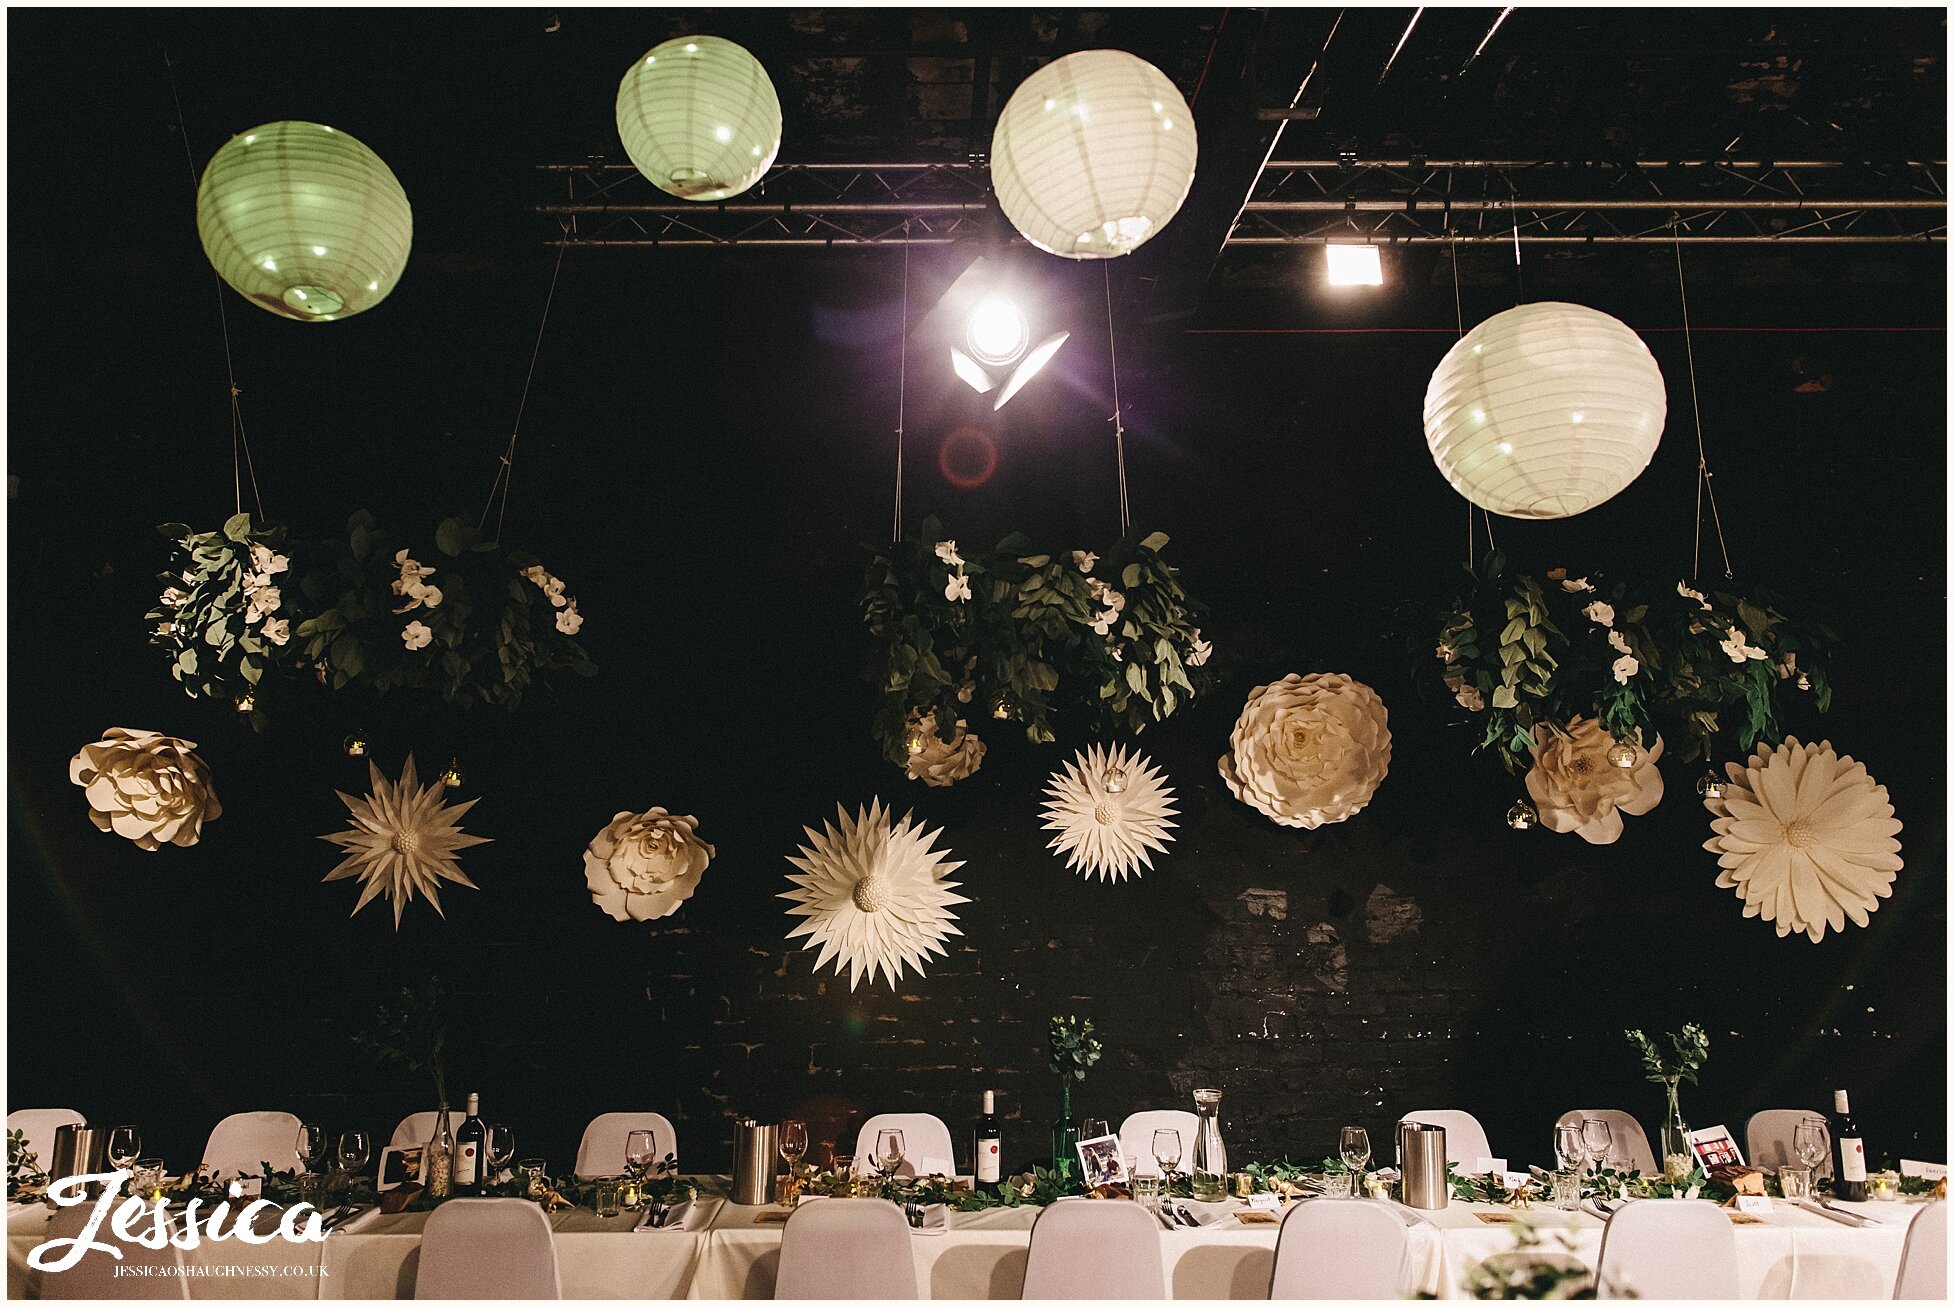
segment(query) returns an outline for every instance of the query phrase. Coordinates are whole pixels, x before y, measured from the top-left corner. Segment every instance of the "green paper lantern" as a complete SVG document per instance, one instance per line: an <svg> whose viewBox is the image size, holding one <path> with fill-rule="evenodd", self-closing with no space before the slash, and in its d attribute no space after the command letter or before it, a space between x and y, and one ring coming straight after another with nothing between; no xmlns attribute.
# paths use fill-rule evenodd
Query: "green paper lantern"
<svg viewBox="0 0 1954 1307"><path fill-rule="evenodd" d="M301 321L332 321L367 310L387 297L403 272L412 243L411 208L402 187L386 164L360 141L327 125L283 120L263 125L232 138L212 157L198 189L197 222L205 252L222 279L247 298L275 314Z"/></svg>
<svg viewBox="0 0 1954 1307"><path fill-rule="evenodd" d="M782 113L776 92L762 64L742 46L723 38L701 35L664 41L634 62L621 79L616 106L618 130L628 156L641 173L661 190L688 201L715 202L740 194L757 182L771 165L781 145Z"/></svg>

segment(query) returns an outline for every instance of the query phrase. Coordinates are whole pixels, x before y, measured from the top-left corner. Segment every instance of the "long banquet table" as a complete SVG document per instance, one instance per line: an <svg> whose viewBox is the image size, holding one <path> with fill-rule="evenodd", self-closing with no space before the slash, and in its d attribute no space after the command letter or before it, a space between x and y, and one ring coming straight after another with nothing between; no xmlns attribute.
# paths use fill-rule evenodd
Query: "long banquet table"
<svg viewBox="0 0 1954 1307"><path fill-rule="evenodd" d="M720 1176L699 1181L709 1212L698 1230L633 1232L635 1213L605 1220L586 1208L551 1215L565 1298L765 1299L773 1295L782 1227L759 1221L764 1209L725 1202L726 1181ZM358 1228L330 1234L323 1245L207 1243L184 1253L193 1298L411 1298L425 1213L372 1216ZM1913 1204L1854 1205L1881 1224L1857 1230L1777 1201L1766 1223L1735 1228L1742 1296L1757 1299L1890 1298ZM913 1235L911 1245L924 1294L935 1299L1017 1299L1021 1290L1034 1207L950 1214L946 1233ZM1265 1298L1277 1235L1274 1226L1243 1226L1230 1218L1211 1229L1160 1231L1160 1251L1172 1296L1181 1299ZM1484 1257L1513 1248L1513 1228L1482 1220L1510 1209L1456 1202L1444 1210L1420 1214L1412 1226L1405 1292L1462 1298L1465 1272ZM46 1209L29 1206L8 1216L8 1296L39 1297L43 1273L27 1268L27 1253L45 1237ZM1593 1266L1603 1226L1595 1216L1536 1208L1521 1214L1541 1232L1545 1249L1566 1249Z"/></svg>

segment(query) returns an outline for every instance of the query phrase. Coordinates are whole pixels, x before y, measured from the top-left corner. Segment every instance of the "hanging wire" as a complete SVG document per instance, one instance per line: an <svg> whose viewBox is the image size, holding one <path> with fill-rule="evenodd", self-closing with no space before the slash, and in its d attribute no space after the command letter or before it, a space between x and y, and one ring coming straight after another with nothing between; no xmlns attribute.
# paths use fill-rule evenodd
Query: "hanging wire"
<svg viewBox="0 0 1954 1307"><path fill-rule="evenodd" d="M237 383L231 342L229 337L225 285L213 266L212 271L225 358L229 399L234 488L234 512L242 513L242 485L248 475L259 521L266 519L252 456L245 430L240 405L241 389ZM199 190L199 177L191 150L172 56L166 46L164 54L182 144L194 194Z"/></svg>
<svg viewBox="0 0 1954 1307"><path fill-rule="evenodd" d="M502 536L513 475L513 459L522 420L557 286L566 245L559 244L550 284L520 396L509 442L501 457L477 529L484 528L489 511L495 505L498 488L502 497L497 517L497 539Z"/></svg>
<svg viewBox="0 0 1954 1307"><path fill-rule="evenodd" d="M1517 294L1518 302L1524 304L1526 300L1517 210L1517 195L1509 179L1509 211L1512 221L1513 252L1516 271Z"/></svg>
<svg viewBox="0 0 1954 1307"><path fill-rule="evenodd" d="M1113 413L1111 419L1114 429L1121 537L1130 533L1130 518L1124 447L1124 429L1121 413L1113 309L1110 293L1110 272L1107 260L1101 262L1104 283L1107 313L1109 353L1111 367L1113 399Z"/></svg>
<svg viewBox="0 0 1954 1307"><path fill-rule="evenodd" d="M1464 333L1461 290L1455 227L1448 225L1447 232L1454 286L1455 314L1459 336L1463 339ZM1475 543L1473 513L1474 505L1467 499L1467 541L1468 569L1475 565Z"/></svg>
<svg viewBox="0 0 1954 1307"><path fill-rule="evenodd" d="M905 239L903 243L903 282L901 302L901 332L899 346L898 424L895 430L896 444L895 492L892 541L899 543L903 538L903 506L902 501L904 466L904 434L906 402L907 309L909 294L909 224L906 220L903 226Z"/></svg>
<svg viewBox="0 0 1954 1307"><path fill-rule="evenodd" d="M1692 408L1698 454L1696 490L1696 508L1693 525L1692 581L1696 580L1700 572L1701 534L1704 501L1707 497L1722 559L1726 579L1733 579L1734 575L1712 482L1712 473L1708 468L1701 420L1684 274L1680 250L1679 226L1672 217L1671 228L1682 313Z"/></svg>

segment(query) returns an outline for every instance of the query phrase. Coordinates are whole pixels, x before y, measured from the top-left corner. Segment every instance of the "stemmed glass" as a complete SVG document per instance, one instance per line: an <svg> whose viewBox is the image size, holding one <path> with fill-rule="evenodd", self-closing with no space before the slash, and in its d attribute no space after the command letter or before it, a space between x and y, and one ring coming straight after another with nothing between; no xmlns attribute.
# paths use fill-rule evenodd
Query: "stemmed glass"
<svg viewBox="0 0 1954 1307"><path fill-rule="evenodd" d="M1578 1172L1587 1160L1587 1146L1583 1137L1583 1126L1572 1121L1555 1125L1554 1146L1562 1171Z"/></svg>
<svg viewBox="0 0 1954 1307"><path fill-rule="evenodd" d="M369 1136L364 1131L350 1130L340 1134L337 1151L340 1168L349 1177L361 1174L370 1157L371 1147Z"/></svg>
<svg viewBox="0 0 1954 1307"><path fill-rule="evenodd" d="M513 1129L505 1124L492 1124L487 1127L487 1141L490 1166L489 1179L492 1184L506 1170L513 1157L516 1147Z"/></svg>
<svg viewBox="0 0 1954 1307"><path fill-rule="evenodd" d="M112 1130L107 1145L107 1155L114 1168L121 1169L129 1167L139 1159L141 1154L141 1137L135 1125L120 1125Z"/></svg>
<svg viewBox="0 0 1954 1307"><path fill-rule="evenodd" d="M650 1165L655 1159L656 1148L654 1132L648 1129L635 1129L628 1132L625 1149L625 1158L629 1169L635 1177L642 1179L647 1175Z"/></svg>
<svg viewBox="0 0 1954 1307"><path fill-rule="evenodd" d="M301 1123L295 1142L295 1155L304 1173L315 1173L326 1158L328 1147L326 1131L323 1126L310 1122Z"/></svg>
<svg viewBox="0 0 1954 1307"><path fill-rule="evenodd" d="M903 1165L906 1149L904 1134L900 1129L884 1128L878 1131L873 1161L885 1184L891 1180Z"/></svg>
<svg viewBox="0 0 1954 1307"><path fill-rule="evenodd" d="M1152 1140L1152 1151L1163 1172L1163 1176L1170 1182L1177 1174L1182 1154L1182 1140L1177 1129L1159 1129L1154 1132Z"/></svg>
<svg viewBox="0 0 1954 1307"><path fill-rule="evenodd" d="M1583 1140L1587 1147L1589 1157L1593 1160L1597 1171L1605 1166L1612 1147L1612 1131L1608 1122L1604 1119L1596 1117L1583 1118L1581 1130Z"/></svg>
<svg viewBox="0 0 1954 1307"><path fill-rule="evenodd" d="M1794 1129L1794 1150L1799 1159L1807 1166L1815 1170L1830 1152L1825 1123L1821 1118L1807 1117L1798 1122Z"/></svg>
<svg viewBox="0 0 1954 1307"><path fill-rule="evenodd" d="M787 1165L789 1176L796 1175L798 1166L808 1149L808 1134L805 1122L793 1119L785 1119L780 1124L777 1147L780 1155Z"/></svg>
<svg viewBox="0 0 1954 1307"><path fill-rule="evenodd" d="M1355 1198L1362 1197L1365 1172L1373 1150L1366 1130L1359 1126L1345 1126L1340 1131L1340 1155L1350 1171L1350 1197Z"/></svg>

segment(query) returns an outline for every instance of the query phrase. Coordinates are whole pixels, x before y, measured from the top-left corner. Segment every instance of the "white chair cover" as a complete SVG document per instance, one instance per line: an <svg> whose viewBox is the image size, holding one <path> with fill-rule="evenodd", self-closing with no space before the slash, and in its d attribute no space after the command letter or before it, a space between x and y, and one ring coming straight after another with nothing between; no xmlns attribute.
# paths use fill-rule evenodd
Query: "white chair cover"
<svg viewBox="0 0 1954 1307"><path fill-rule="evenodd" d="M235 1113L220 1121L209 1136L201 1163L215 1178L226 1179L239 1175L247 1179L260 1177L265 1163L270 1163L274 1170L289 1171L299 1166L296 1151L301 1121L291 1113L271 1111Z"/></svg>
<svg viewBox="0 0 1954 1307"><path fill-rule="evenodd" d="M1021 1299L1164 1300L1169 1296L1160 1250L1162 1229L1152 1214L1133 1202L1059 1202L1044 1208L1033 1224Z"/></svg>
<svg viewBox="0 0 1954 1307"><path fill-rule="evenodd" d="M878 1199L823 1199L798 1205L784 1227L774 1298L806 1300L915 1300L920 1298L909 1225L896 1204Z"/></svg>
<svg viewBox="0 0 1954 1307"><path fill-rule="evenodd" d="M1281 1223L1269 1293L1271 1299L1331 1300L1336 1299L1383 1300L1403 1297L1408 1235L1403 1219L1381 1204L1365 1200L1294 1202Z"/></svg>
<svg viewBox="0 0 1954 1307"><path fill-rule="evenodd" d="M1922 1208L1912 1221L1908 1230L1894 1292L1895 1300L1947 1300L1947 1252L1948 1230L1947 1202L1935 1201Z"/></svg>
<svg viewBox="0 0 1954 1307"><path fill-rule="evenodd" d="M389 1148L412 1148L424 1145L432 1139L438 1124L439 1111L427 1111L410 1114L397 1124L387 1144ZM451 1127L460 1125L460 1116L451 1111Z"/></svg>
<svg viewBox="0 0 1954 1307"><path fill-rule="evenodd" d="M677 1153L675 1128L667 1118L655 1112L612 1112L599 1115L587 1125L578 1152L575 1171L577 1175L587 1177L621 1174L626 1169L626 1147L630 1131L646 1129L653 1131L656 1161Z"/></svg>
<svg viewBox="0 0 1954 1307"><path fill-rule="evenodd" d="M1627 1112L1614 1109L1576 1109L1562 1114L1555 1124L1580 1124L1585 1118L1597 1118L1607 1121L1611 1131L1611 1151L1626 1157L1631 1168L1647 1173L1660 1173L1661 1166L1655 1157L1648 1137L1637 1120Z"/></svg>
<svg viewBox="0 0 1954 1307"><path fill-rule="evenodd" d="M519 1198L465 1198L448 1200L430 1214L423 1231L414 1293L415 1299L560 1299L563 1293L550 1223L538 1205Z"/></svg>
<svg viewBox="0 0 1954 1307"><path fill-rule="evenodd" d="M1468 1112L1453 1110L1420 1110L1402 1114L1401 1119L1443 1127L1447 1135L1447 1160L1456 1164L1461 1172L1470 1172L1482 1157L1493 1156L1485 1131L1477 1119Z"/></svg>
<svg viewBox="0 0 1954 1307"><path fill-rule="evenodd" d="M6 1122L7 1132L21 1131L24 1136L26 1148L35 1154L39 1164L44 1171L50 1166L55 1132L60 1125L86 1125L86 1120L81 1113L70 1109L51 1109L23 1109L9 1113Z"/></svg>
<svg viewBox="0 0 1954 1307"><path fill-rule="evenodd" d="M115 1244L124 1254L120 1261L99 1250L85 1253L73 1267L61 1272L40 1271L40 1298L52 1300L148 1299L188 1300L190 1280L182 1272L181 1250L172 1243L155 1250L116 1238L106 1224L94 1237ZM94 1203L85 1203L56 1211L47 1223L45 1239L79 1237L92 1213ZM151 1268L147 1274L117 1274L119 1268ZM147 1233L152 1223L148 1219L133 1226L136 1233Z"/></svg>
<svg viewBox="0 0 1954 1307"><path fill-rule="evenodd" d="M1745 1150L1747 1163L1774 1171L1784 1165L1803 1166L1803 1162L1797 1155L1794 1142L1796 1125L1809 1118L1824 1120L1824 1114L1815 1111L1792 1109L1771 1109L1755 1113L1750 1117L1745 1130ZM1829 1123L1823 1131L1828 1153L1813 1169L1816 1177L1829 1177L1832 1173Z"/></svg>
<svg viewBox="0 0 1954 1307"><path fill-rule="evenodd" d="M1191 1171L1191 1160L1199 1119L1196 1114L1182 1110L1146 1110L1129 1115L1119 1128L1120 1147L1123 1154L1135 1160L1135 1168L1140 1174L1158 1175L1161 1169L1152 1152L1152 1141L1155 1130L1171 1129L1179 1132L1182 1145L1180 1171Z"/></svg>
<svg viewBox="0 0 1954 1307"><path fill-rule="evenodd" d="M906 1178L935 1174L956 1176L955 1154L948 1128L937 1116L921 1113L898 1113L872 1115L858 1130L853 1168L856 1174L877 1174L872 1156L878 1132L886 1127L904 1131L905 1161L896 1174Z"/></svg>
<svg viewBox="0 0 1954 1307"><path fill-rule="evenodd" d="M1606 1223L1597 1265L1600 1298L1732 1300L1739 1297L1735 1236L1726 1210L1710 1203L1649 1199L1626 1202Z"/></svg>

